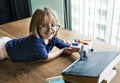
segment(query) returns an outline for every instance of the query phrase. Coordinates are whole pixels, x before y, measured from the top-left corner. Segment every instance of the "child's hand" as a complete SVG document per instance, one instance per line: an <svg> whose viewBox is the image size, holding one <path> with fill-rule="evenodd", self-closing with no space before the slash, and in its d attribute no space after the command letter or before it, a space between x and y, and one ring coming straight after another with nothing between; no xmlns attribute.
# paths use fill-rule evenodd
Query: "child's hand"
<svg viewBox="0 0 120 83"><path fill-rule="evenodd" d="M66 47L62 49L64 54L71 55L72 55L73 52L71 48L70 47Z"/></svg>
<svg viewBox="0 0 120 83"><path fill-rule="evenodd" d="M74 46L70 46L70 47L72 50L72 52L79 52L80 51L80 47Z"/></svg>

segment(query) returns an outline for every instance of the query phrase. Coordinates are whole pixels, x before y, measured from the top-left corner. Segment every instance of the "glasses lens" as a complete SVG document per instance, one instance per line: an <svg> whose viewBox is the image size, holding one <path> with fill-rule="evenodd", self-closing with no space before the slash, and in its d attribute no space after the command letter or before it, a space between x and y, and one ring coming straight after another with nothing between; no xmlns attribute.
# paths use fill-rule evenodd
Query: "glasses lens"
<svg viewBox="0 0 120 83"><path fill-rule="evenodd" d="M55 31L58 31L60 27L61 26L56 25L51 28L51 29Z"/></svg>
<svg viewBox="0 0 120 83"><path fill-rule="evenodd" d="M53 25L49 26L47 25L43 25L41 29L45 31L48 31L50 29L54 31L58 31L60 27L59 25Z"/></svg>

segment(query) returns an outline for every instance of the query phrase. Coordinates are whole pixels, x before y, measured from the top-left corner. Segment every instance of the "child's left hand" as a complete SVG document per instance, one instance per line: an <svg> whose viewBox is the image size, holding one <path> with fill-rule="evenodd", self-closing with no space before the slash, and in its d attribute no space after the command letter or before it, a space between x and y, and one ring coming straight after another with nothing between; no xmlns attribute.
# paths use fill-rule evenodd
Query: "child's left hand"
<svg viewBox="0 0 120 83"><path fill-rule="evenodd" d="M71 48L70 47L66 47L62 49L63 51L61 52L68 55L72 55L73 52Z"/></svg>
<svg viewBox="0 0 120 83"><path fill-rule="evenodd" d="M70 47L72 50L72 52L79 52L80 51L80 47L74 46L70 46Z"/></svg>

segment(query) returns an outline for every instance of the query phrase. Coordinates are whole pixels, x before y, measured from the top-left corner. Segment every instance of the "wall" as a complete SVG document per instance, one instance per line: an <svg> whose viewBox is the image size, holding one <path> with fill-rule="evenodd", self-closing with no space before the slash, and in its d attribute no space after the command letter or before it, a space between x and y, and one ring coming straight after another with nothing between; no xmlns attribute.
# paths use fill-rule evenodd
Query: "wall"
<svg viewBox="0 0 120 83"><path fill-rule="evenodd" d="M38 8L43 7L47 7L51 8L56 11L57 14L59 19L59 25L60 23L61 27L64 27L64 17L63 4L64 0L31 0L32 10L32 12L33 14L37 7Z"/></svg>
<svg viewBox="0 0 120 83"><path fill-rule="evenodd" d="M31 10L32 12L30 4L30 0L0 0L0 24L2 24L14 21L26 18L30 17L32 13Z"/></svg>

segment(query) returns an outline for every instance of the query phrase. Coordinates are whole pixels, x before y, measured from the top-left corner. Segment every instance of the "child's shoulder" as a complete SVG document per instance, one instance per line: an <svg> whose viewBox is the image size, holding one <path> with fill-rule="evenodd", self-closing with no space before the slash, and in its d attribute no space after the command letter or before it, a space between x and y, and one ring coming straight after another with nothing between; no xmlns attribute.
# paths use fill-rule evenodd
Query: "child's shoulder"
<svg viewBox="0 0 120 83"><path fill-rule="evenodd" d="M53 37L52 40L59 40L61 39L57 37Z"/></svg>
<svg viewBox="0 0 120 83"><path fill-rule="evenodd" d="M57 37L53 37L51 40L55 42L61 42L62 40L61 39Z"/></svg>

